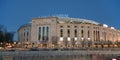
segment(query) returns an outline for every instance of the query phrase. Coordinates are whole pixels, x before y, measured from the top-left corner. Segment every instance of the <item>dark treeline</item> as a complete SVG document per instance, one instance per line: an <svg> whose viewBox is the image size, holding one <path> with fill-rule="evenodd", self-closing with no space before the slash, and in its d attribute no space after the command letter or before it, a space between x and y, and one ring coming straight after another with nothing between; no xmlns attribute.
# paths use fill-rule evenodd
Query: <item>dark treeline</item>
<svg viewBox="0 0 120 60"><path fill-rule="evenodd" d="M0 25L0 43L13 43L13 39L14 35L15 32L7 32L7 30L5 26L4 25Z"/></svg>

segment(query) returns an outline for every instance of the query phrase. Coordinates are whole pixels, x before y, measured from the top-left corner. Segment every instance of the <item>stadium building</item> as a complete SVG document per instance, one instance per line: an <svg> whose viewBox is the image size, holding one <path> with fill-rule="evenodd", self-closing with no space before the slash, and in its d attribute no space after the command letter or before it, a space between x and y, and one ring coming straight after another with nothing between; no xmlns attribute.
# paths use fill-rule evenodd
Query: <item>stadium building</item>
<svg viewBox="0 0 120 60"><path fill-rule="evenodd" d="M45 17L37 18L33 18L31 23L26 24L21 26L18 30L18 40L22 45L22 46L26 47L30 46L31 47L48 48L90 48L97 47L95 48L112 47L118 47L117 42L120 42L120 31L116 29L113 27L109 27L109 26L105 24L101 24L97 22L90 20L77 18L63 17L52 16L50 17Z"/></svg>

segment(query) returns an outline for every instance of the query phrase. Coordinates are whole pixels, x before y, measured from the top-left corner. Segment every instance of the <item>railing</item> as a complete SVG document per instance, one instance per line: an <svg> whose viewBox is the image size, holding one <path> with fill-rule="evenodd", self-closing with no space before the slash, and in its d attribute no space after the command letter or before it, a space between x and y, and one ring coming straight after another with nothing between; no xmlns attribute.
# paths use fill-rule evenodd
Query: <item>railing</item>
<svg viewBox="0 0 120 60"><path fill-rule="evenodd" d="M84 51L84 50L79 51L81 50L72 51L66 50L68 51L0 51L0 60L96 60L93 58L97 58L100 57L104 59L104 60L111 59L113 58L111 57L115 57L119 55L120 53L120 51L99 51L101 50L97 51L98 50L94 51L92 50L88 50Z"/></svg>

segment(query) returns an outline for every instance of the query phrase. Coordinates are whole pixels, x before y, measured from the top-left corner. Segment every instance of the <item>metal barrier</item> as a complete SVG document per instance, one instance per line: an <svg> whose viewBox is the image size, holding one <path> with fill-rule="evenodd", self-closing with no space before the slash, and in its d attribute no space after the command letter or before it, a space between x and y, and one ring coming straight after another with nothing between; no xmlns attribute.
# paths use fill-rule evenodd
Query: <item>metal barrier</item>
<svg viewBox="0 0 120 60"><path fill-rule="evenodd" d="M98 59L103 60L108 60L112 59L112 57L118 56L120 53L120 51L91 51L87 50L89 51L0 51L0 60L100 60Z"/></svg>

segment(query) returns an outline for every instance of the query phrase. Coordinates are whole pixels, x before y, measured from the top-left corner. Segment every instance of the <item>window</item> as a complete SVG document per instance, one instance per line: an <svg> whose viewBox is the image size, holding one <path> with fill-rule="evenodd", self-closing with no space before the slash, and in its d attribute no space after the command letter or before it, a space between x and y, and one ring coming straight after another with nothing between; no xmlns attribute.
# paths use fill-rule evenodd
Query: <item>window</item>
<svg viewBox="0 0 120 60"><path fill-rule="evenodd" d="M25 38L25 32L23 33L24 35Z"/></svg>
<svg viewBox="0 0 120 60"><path fill-rule="evenodd" d="M77 37L77 29L75 29L74 32L75 37Z"/></svg>
<svg viewBox="0 0 120 60"><path fill-rule="evenodd" d="M70 37L70 29L67 30L68 37Z"/></svg>
<svg viewBox="0 0 120 60"><path fill-rule="evenodd" d="M28 31L27 33L27 37L29 35Z"/></svg>
<svg viewBox="0 0 120 60"><path fill-rule="evenodd" d="M49 27L47 25L46 30L46 40L49 40Z"/></svg>
<svg viewBox="0 0 120 60"><path fill-rule="evenodd" d="M68 26L66 27L70 28L70 26Z"/></svg>
<svg viewBox="0 0 120 60"><path fill-rule="evenodd" d="M63 37L63 29L60 29L60 37Z"/></svg>
<svg viewBox="0 0 120 60"><path fill-rule="evenodd" d="M88 29L88 39L90 36L90 31Z"/></svg>
<svg viewBox="0 0 120 60"><path fill-rule="evenodd" d="M44 40L45 34L45 27L43 27L42 30L43 31L42 33L43 37L42 35L42 40Z"/></svg>
<svg viewBox="0 0 120 60"><path fill-rule="evenodd" d="M75 26L73 27L77 28L77 26Z"/></svg>
<svg viewBox="0 0 120 60"><path fill-rule="evenodd" d="M95 36L96 32L95 31L93 32L94 36L94 42L96 39L96 34Z"/></svg>
<svg viewBox="0 0 120 60"><path fill-rule="evenodd" d="M84 26L81 26L81 28L84 28Z"/></svg>
<svg viewBox="0 0 120 60"><path fill-rule="evenodd" d="M81 37L84 37L84 32L85 31L81 30Z"/></svg>
<svg viewBox="0 0 120 60"><path fill-rule="evenodd" d="M100 40L100 34L98 30L98 40Z"/></svg>
<svg viewBox="0 0 120 60"><path fill-rule="evenodd" d="M28 39L27 37L27 41L28 43Z"/></svg>
<svg viewBox="0 0 120 60"><path fill-rule="evenodd" d="M49 38L49 27L47 26L41 26L40 28L39 26L38 35L38 40L48 40Z"/></svg>
<svg viewBox="0 0 120 60"><path fill-rule="evenodd" d="M63 28L63 26L60 26L60 28Z"/></svg>
<svg viewBox="0 0 120 60"><path fill-rule="evenodd" d="M41 38L41 27L39 27L39 31L38 40L42 39Z"/></svg>
<svg viewBox="0 0 120 60"><path fill-rule="evenodd" d="M90 28L89 25L88 28Z"/></svg>

